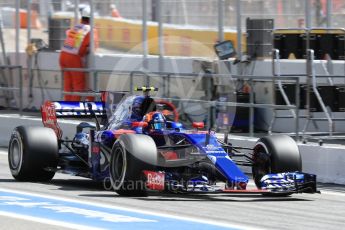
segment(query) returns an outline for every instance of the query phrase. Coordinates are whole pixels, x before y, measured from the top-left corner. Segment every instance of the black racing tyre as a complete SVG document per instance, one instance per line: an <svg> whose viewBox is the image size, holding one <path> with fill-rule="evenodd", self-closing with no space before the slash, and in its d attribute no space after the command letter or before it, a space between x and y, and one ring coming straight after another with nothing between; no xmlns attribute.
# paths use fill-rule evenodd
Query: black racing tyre
<svg viewBox="0 0 345 230"><path fill-rule="evenodd" d="M289 172L302 171L302 162L300 153L298 147L296 143L291 137L284 135L273 135L260 138L255 145L253 153L253 165L252 169L253 177L256 185L260 190L261 186L260 181L263 176L270 173L276 173Z"/></svg>
<svg viewBox="0 0 345 230"><path fill-rule="evenodd" d="M8 161L11 173L16 180L23 181L49 181L54 177L55 173L54 171L47 171L46 168L54 169L57 167L58 161L58 142L56 134L52 129L43 127L33 127L19 126L13 130L9 144L8 153Z"/></svg>
<svg viewBox="0 0 345 230"><path fill-rule="evenodd" d="M110 163L110 177L113 188L119 195L124 196L147 196L146 181L142 170L154 170L155 166L155 162L148 163L137 157L143 155L150 155L157 158L157 149L155 144L152 138L148 136L144 135L134 134L124 134L115 142L112 149L112 153Z"/></svg>

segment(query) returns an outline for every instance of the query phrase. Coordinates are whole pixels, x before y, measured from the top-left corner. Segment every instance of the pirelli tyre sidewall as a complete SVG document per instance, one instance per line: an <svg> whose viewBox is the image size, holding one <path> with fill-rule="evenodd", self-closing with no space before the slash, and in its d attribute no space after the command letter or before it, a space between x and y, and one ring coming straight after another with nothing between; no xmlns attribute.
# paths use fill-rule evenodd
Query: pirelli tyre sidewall
<svg viewBox="0 0 345 230"><path fill-rule="evenodd" d="M150 164L137 157L139 155L152 155L153 158L157 154L156 147L151 137L145 135L131 134L123 134L114 144L112 150L112 154L110 162L110 178L113 188L119 195L124 196L147 196L146 181L142 170L154 170L155 167L154 164Z"/></svg>
<svg viewBox="0 0 345 230"><path fill-rule="evenodd" d="M14 178L21 181L48 181L52 179L55 173L54 170L57 166L58 160L58 142L54 131L51 129L43 127L36 127L20 126L15 128L11 135L8 150L8 162L11 173Z"/></svg>
<svg viewBox="0 0 345 230"><path fill-rule="evenodd" d="M257 142L254 148L253 155L253 164L252 171L254 180L257 187L261 189L261 185L260 181L263 176L270 173L276 173L289 172L302 171L302 162L300 153L298 147L296 143L291 137L284 135L273 135L260 138Z"/></svg>

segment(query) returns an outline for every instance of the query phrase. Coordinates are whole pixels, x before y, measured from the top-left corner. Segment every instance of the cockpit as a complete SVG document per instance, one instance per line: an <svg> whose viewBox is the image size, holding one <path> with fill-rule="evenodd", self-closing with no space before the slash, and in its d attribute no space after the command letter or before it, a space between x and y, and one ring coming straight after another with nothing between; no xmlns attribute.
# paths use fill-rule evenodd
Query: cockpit
<svg viewBox="0 0 345 230"><path fill-rule="evenodd" d="M126 124L126 122L130 123L131 122L137 122L144 121L145 115L156 111L156 105L153 99L149 97L142 96L138 96L130 95L132 96L127 96L123 98L117 107L112 115L109 120L109 129L117 129Z"/></svg>

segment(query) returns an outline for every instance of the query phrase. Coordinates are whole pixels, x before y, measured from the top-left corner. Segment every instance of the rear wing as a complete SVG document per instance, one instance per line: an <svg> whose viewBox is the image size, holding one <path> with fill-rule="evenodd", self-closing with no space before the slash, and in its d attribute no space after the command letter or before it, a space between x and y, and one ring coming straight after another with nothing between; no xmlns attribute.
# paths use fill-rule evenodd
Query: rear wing
<svg viewBox="0 0 345 230"><path fill-rule="evenodd" d="M94 118L90 111L91 110L98 117L102 118L106 118L105 106L105 102L76 102L58 101L54 102L50 101L46 101L41 107L42 122L44 126L53 129L57 135L58 139L62 139L62 131L60 127L57 122L57 118Z"/></svg>
<svg viewBox="0 0 345 230"><path fill-rule="evenodd" d="M58 118L93 118L93 116L90 112L90 109L94 112L97 117L106 117L105 107L105 103L103 102L85 102L63 101L55 101L57 102L52 102L54 105L57 119Z"/></svg>

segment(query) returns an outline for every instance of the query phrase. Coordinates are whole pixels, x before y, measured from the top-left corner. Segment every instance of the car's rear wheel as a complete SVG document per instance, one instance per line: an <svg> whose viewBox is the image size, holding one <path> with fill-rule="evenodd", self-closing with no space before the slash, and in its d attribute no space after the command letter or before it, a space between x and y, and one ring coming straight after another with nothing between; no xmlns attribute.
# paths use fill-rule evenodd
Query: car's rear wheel
<svg viewBox="0 0 345 230"><path fill-rule="evenodd" d="M144 161L143 159L139 159L139 155L145 156L146 155L150 155L153 157L157 156L156 146L153 141L149 136L132 134L130 135L124 134L115 143L112 150L112 154L110 164L110 177L112 185L114 189L119 195L126 196L147 196L146 181L142 170L154 170L154 162Z"/></svg>
<svg viewBox="0 0 345 230"><path fill-rule="evenodd" d="M254 148L253 155L253 164L252 171L254 180L257 187L261 189L261 178L265 175L271 173L293 172L302 170L302 165L301 156L298 147L296 143L291 137L284 135L274 135L270 136L267 136L259 139L256 144Z"/></svg>
<svg viewBox="0 0 345 230"><path fill-rule="evenodd" d="M16 180L25 181L49 181L54 177L55 173L54 169L56 169L58 161L58 143L57 138L53 130L45 127L30 127L20 126L15 128L11 136L8 151L8 161L11 173Z"/></svg>

